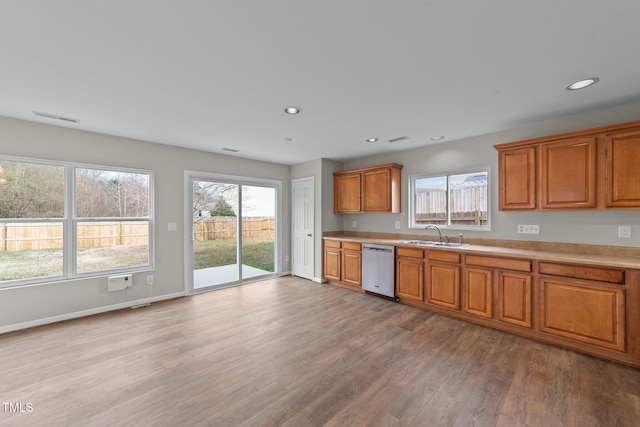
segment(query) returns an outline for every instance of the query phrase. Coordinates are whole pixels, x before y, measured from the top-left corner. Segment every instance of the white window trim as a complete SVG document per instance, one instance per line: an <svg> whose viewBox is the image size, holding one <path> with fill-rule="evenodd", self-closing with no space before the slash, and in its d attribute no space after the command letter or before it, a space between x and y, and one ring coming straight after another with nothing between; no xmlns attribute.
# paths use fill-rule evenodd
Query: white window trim
<svg viewBox="0 0 640 427"><path fill-rule="evenodd" d="M449 225L433 224L444 230L456 230L479 231L491 231L491 208L492 204L491 191L491 167L481 167L459 170L449 171L437 173L420 174L410 175L408 178L408 228L413 229L423 229L429 224L417 224L415 220L415 182L419 179L437 177L447 177L453 175L487 172L487 226L464 225L456 224ZM448 189L447 192L447 203L449 203L448 198Z"/></svg>
<svg viewBox="0 0 640 427"><path fill-rule="evenodd" d="M155 179L153 171L141 169L49 160L1 155L0 160L10 162L17 162L64 167L64 217L58 218L18 218L14 219L0 218L0 222L26 223L61 222L63 226L63 275L0 281L0 289L17 287L85 278L109 276L116 273L148 271L155 269L155 239L154 202L155 196L154 185ZM77 222L89 222L92 221L149 221L149 263L144 265L81 273L77 273L76 246L76 228ZM149 215L145 218L138 217L96 218L90 218L76 217L74 210L75 204L75 173L77 168L84 169L95 169L113 172L119 172L149 175Z"/></svg>

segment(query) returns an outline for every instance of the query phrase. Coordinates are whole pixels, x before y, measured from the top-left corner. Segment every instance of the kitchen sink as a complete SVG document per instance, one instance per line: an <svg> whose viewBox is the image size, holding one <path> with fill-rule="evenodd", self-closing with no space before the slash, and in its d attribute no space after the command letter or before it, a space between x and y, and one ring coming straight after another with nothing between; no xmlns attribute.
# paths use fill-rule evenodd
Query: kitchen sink
<svg viewBox="0 0 640 427"><path fill-rule="evenodd" d="M442 247L465 247L471 245L468 243L444 242L435 241L414 240L404 241L400 243L414 245Z"/></svg>

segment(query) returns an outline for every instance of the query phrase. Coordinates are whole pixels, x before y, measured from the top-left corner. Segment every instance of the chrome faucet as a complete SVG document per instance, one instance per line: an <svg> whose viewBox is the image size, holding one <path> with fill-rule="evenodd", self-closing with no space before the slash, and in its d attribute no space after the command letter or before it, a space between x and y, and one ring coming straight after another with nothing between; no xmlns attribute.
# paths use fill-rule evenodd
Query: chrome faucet
<svg viewBox="0 0 640 427"><path fill-rule="evenodd" d="M439 239L438 241L441 243L442 243L442 237L441 230L435 225L428 225L425 227L425 231L426 230L430 228L434 228L438 231Z"/></svg>

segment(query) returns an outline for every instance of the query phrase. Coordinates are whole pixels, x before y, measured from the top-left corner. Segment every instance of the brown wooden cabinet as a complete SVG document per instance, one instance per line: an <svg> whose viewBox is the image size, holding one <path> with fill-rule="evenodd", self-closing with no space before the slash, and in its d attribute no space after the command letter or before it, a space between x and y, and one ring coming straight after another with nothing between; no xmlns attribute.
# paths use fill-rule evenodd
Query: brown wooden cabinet
<svg viewBox="0 0 640 427"><path fill-rule="evenodd" d="M354 289L361 289L361 273L362 269L361 252L361 244L356 242L350 242L335 240L330 240L324 239L323 262L323 275L326 280L330 282Z"/></svg>
<svg viewBox="0 0 640 427"><path fill-rule="evenodd" d="M640 129L639 131L614 133L607 135L606 142L606 187L607 191L606 202L606 207L636 207L640 206Z"/></svg>
<svg viewBox="0 0 640 427"><path fill-rule="evenodd" d="M341 256L341 242L325 240L324 242L323 261L323 274L326 279L340 281L341 279L341 263L342 265Z"/></svg>
<svg viewBox="0 0 640 427"><path fill-rule="evenodd" d="M499 151L499 210L532 210L537 207L536 172L537 147L533 146L527 147L518 147L511 149L506 149Z"/></svg>
<svg viewBox="0 0 640 427"><path fill-rule="evenodd" d="M532 272L533 266L531 260L470 254L465 257L465 275L464 290L465 300L464 311L470 314L487 318L494 318L501 322L528 328L532 328Z"/></svg>
<svg viewBox="0 0 640 427"><path fill-rule="evenodd" d="M460 254L454 252L429 250L426 255L425 266L425 302L442 307L456 310L460 310Z"/></svg>
<svg viewBox="0 0 640 427"><path fill-rule="evenodd" d="M493 271L488 269L476 268L465 268L464 293L464 298L463 311L469 314L489 318L493 318Z"/></svg>
<svg viewBox="0 0 640 427"><path fill-rule="evenodd" d="M401 173L402 165L392 163L370 167L334 172L334 213L397 213L401 212L400 198L401 194Z"/></svg>
<svg viewBox="0 0 640 427"><path fill-rule="evenodd" d="M342 281L360 288L361 285L362 256L360 243L343 242L342 259Z"/></svg>
<svg viewBox="0 0 640 427"><path fill-rule="evenodd" d="M538 190L541 209L580 208L584 209L596 207L596 140L595 136L591 136L545 143L540 145L540 184Z"/></svg>
<svg viewBox="0 0 640 427"><path fill-rule="evenodd" d="M640 209L640 170L637 166L640 162L640 121L509 143L495 146L499 154L499 210L558 210L627 208Z"/></svg>
<svg viewBox="0 0 640 427"><path fill-rule="evenodd" d="M625 271L621 269L596 267L546 262L541 262L539 267L540 275L539 288L540 318L538 322L540 330L543 332L600 347L609 348L621 351L625 351Z"/></svg>
<svg viewBox="0 0 640 427"><path fill-rule="evenodd" d="M352 174L334 175L334 211L338 213L358 213L362 211L361 200L361 174L355 173Z"/></svg>
<svg viewBox="0 0 640 427"><path fill-rule="evenodd" d="M518 273L510 271L498 271L498 294L499 298L498 313L498 320L502 322L524 327L529 328L533 328L532 319L532 277L530 274Z"/></svg>
<svg viewBox="0 0 640 427"><path fill-rule="evenodd" d="M424 250L413 249L398 247L396 255L396 295L401 298L405 298L422 302L424 297L423 288L424 290L424 262L423 264Z"/></svg>

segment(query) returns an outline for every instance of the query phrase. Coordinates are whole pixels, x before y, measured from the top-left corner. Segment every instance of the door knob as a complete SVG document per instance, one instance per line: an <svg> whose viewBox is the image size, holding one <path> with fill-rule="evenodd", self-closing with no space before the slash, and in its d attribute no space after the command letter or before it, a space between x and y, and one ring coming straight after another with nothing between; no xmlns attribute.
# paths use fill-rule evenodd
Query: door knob
<svg viewBox="0 0 640 427"><path fill-rule="evenodd" d="M312 234L307 234L307 237L312 237Z"/></svg>

